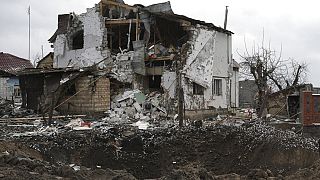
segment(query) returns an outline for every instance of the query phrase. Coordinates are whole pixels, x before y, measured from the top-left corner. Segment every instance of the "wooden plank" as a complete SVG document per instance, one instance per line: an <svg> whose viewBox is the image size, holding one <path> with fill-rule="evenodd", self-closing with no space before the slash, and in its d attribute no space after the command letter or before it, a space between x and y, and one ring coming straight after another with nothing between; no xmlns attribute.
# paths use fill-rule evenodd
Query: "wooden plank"
<svg viewBox="0 0 320 180"><path fill-rule="evenodd" d="M154 59L145 59L145 61L161 61L172 60L174 59L170 56L164 56L162 57L158 57Z"/></svg>
<svg viewBox="0 0 320 180"><path fill-rule="evenodd" d="M139 39L140 28L139 25L140 27L139 18L139 13L136 13L136 41L140 40Z"/></svg>
<svg viewBox="0 0 320 180"><path fill-rule="evenodd" d="M112 20L108 19L110 20L106 20L106 25L125 25L130 24L130 19L122 19ZM139 23L142 21L135 19L131 19L131 23Z"/></svg>

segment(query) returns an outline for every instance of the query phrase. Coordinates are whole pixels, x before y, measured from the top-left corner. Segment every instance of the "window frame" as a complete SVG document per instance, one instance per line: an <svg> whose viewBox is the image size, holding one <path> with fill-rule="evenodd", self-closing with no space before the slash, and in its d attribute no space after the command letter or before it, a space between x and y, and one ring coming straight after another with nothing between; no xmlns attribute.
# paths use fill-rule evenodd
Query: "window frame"
<svg viewBox="0 0 320 180"><path fill-rule="evenodd" d="M212 92L213 96L222 96L222 79L217 78L213 78L212 88Z"/></svg>
<svg viewBox="0 0 320 180"><path fill-rule="evenodd" d="M192 83L193 89L193 95L204 95L204 87L194 82Z"/></svg>

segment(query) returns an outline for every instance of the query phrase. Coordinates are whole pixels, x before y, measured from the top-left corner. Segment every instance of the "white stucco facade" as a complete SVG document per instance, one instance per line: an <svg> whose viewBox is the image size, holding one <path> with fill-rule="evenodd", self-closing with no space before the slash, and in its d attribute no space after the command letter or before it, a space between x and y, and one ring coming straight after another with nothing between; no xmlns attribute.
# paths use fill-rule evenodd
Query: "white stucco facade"
<svg viewBox="0 0 320 180"><path fill-rule="evenodd" d="M207 29L204 27L198 27L192 30L193 36L190 41L191 47L183 72L185 79L183 82L185 105L186 110L208 109L213 108L226 108L230 106L230 92L230 79L233 72L229 72L230 63L232 58L231 49L231 36L217 31ZM214 79L221 80L221 94L218 95L214 93ZM203 88L203 95L198 95L193 93L193 83L200 84Z"/></svg>
<svg viewBox="0 0 320 180"><path fill-rule="evenodd" d="M54 68L69 67L75 67L77 68L90 66L103 60L108 57L109 54L103 43L106 30L102 16L100 16L98 9L96 7L87 9L87 12L79 16L73 15L78 21L82 25L72 25L69 29L67 34L58 34L53 45L54 47ZM74 34L83 29L83 48L79 49L72 49L70 39Z"/></svg>

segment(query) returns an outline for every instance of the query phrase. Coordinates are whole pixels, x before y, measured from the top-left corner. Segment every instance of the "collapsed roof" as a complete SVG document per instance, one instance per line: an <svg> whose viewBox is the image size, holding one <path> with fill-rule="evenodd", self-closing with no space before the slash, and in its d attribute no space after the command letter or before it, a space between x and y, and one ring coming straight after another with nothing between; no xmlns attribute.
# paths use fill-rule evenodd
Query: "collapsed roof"
<svg viewBox="0 0 320 180"><path fill-rule="evenodd" d="M170 1L162 3L154 4L146 7L142 5L138 4L131 6L123 3L123 1L119 2L116 2L108 0L102 0L101 3L121 4L126 7L136 11L137 12L144 12L148 13L153 16L158 17L164 18L165 19L177 21L181 20L185 21L190 25L202 25L214 30L220 32L230 35L234 33L230 31L217 26L211 23L207 23L204 21L193 19L186 16L182 15L175 14L172 10ZM48 41L53 44L57 36L58 35L67 33L70 21L73 17L72 13L68 14L62 14L58 15L58 28L53 35Z"/></svg>

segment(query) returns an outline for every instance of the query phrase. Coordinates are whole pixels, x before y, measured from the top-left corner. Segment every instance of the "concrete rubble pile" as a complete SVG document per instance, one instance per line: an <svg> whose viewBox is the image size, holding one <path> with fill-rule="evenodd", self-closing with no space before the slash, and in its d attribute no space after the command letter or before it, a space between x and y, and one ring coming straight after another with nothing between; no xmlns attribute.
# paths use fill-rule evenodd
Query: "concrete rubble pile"
<svg viewBox="0 0 320 180"><path fill-rule="evenodd" d="M167 117L167 113L161 102L162 98L160 93L154 92L147 95L143 94L140 90L130 90L132 91L127 91L114 97L111 106L111 110L106 112L107 116L102 120L111 122L124 121L131 121L135 122L137 121L141 121L148 122L146 121L156 120Z"/></svg>
<svg viewBox="0 0 320 180"><path fill-rule="evenodd" d="M303 148L313 150L313 151L317 151L317 141L313 138L309 138L303 137L303 135L295 133L295 132L287 130L285 131L279 130L274 127L269 125L264 122L260 121L255 121L250 123L244 124L240 127L241 130L246 132L247 135L253 137L251 141L251 146L255 146L257 142L272 142L277 141L281 147L285 149L298 148Z"/></svg>

